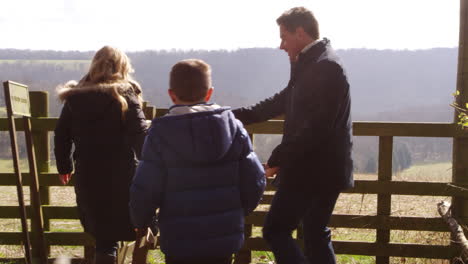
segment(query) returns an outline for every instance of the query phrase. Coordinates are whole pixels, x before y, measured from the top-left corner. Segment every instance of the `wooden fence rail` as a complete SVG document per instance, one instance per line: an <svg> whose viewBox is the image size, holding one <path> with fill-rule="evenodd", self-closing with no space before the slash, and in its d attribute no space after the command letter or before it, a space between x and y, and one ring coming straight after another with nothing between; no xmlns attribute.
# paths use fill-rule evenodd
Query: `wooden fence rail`
<svg viewBox="0 0 468 264"><path fill-rule="evenodd" d="M335 252L341 254L375 256L377 264L389 263L389 257L399 257L449 259L455 257L459 254L457 248L446 245L433 245L398 243L392 242L389 235L392 230L426 231L437 232L449 232L448 228L441 218L435 217L397 217L390 214L392 195L407 195L453 197L468 198L468 185L438 182L405 182L392 180L392 149L394 137L431 137L466 138L467 134L457 128L455 124L445 123L397 123L375 122L353 122L353 135L358 136L375 136L379 138L378 180L356 180L354 188L346 192L356 194L375 194L377 198L377 209L375 215L341 215L333 214L329 227L368 229L375 230L376 238L374 242L350 241L334 241ZM87 234L80 232L60 232L50 231L48 223L53 219L78 219L76 207L50 205L48 197L43 202L44 219L48 227L45 235L48 245L78 245L87 248L86 258L93 256L89 251L94 242ZM268 251L269 249L265 242L259 237L254 237L254 228L262 226L266 212L259 210L246 218L246 242L243 249L236 257L235 263L243 264L251 261L252 251ZM50 159L49 148L49 142L45 140L45 135L54 130L58 118L42 117L47 115L46 111L42 116L37 116L31 120L33 130L45 143L36 146L38 156L43 164L48 164ZM250 134L282 134L283 120L272 120L259 124L251 125L246 128ZM39 175L41 190L47 193L50 186L61 186L57 173L49 172L49 167L43 165L39 171ZM21 232L4 232L0 230L0 245L21 245ZM0 219L19 218L19 206L0 206ZM13 173L0 172L0 186L14 186L15 182ZM147 118L163 115L168 110L146 106L145 111ZM269 183L268 192L264 196L262 204L269 204L272 199L274 190ZM0 131L6 131L8 127L5 118L0 118ZM29 185L29 179L27 173L23 176L25 185ZM32 104L40 104L47 99L40 97L39 101L32 101ZM17 122L17 129L22 130L22 123ZM298 240L301 244L301 229L298 233ZM73 263L77 263L81 260L77 259Z"/></svg>

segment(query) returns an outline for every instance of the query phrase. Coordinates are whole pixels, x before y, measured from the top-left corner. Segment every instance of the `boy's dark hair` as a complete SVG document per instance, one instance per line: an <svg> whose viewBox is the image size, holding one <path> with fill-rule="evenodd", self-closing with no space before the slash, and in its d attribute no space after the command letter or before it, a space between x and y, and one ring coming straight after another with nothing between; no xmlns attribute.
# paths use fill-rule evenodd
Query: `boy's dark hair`
<svg viewBox="0 0 468 264"><path fill-rule="evenodd" d="M298 27L302 27L307 34L311 37L318 40L320 36L318 23L315 17L312 12L304 7L294 7L284 12L276 21L278 25L283 25L289 32L293 33Z"/></svg>
<svg viewBox="0 0 468 264"><path fill-rule="evenodd" d="M170 74L170 81L169 85L171 89L179 99L185 102L196 102L204 99L209 88L211 88L211 66L199 59L186 59L188 60L183 60L175 64L172 68Z"/></svg>

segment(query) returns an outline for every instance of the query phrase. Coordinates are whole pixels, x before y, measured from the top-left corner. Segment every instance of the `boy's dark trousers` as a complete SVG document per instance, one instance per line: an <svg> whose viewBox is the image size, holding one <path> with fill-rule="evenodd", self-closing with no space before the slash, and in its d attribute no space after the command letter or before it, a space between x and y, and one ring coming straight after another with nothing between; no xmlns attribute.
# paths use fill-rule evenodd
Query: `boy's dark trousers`
<svg viewBox="0 0 468 264"><path fill-rule="evenodd" d="M217 258L192 259L188 260L187 259L181 260L176 258L172 258L168 256L165 257L166 263L167 264L231 264L232 262L232 256Z"/></svg>
<svg viewBox="0 0 468 264"><path fill-rule="evenodd" d="M275 256L276 264L336 264L334 252L331 241L331 233L327 226L334 208L339 192L325 192L319 193L315 190L311 190L307 192L287 190L280 185L274 197L269 211L266 218L263 230L263 236L270 246ZM303 224L304 246L304 254L301 250L297 243L292 239L292 233L298 226L301 220Z"/></svg>

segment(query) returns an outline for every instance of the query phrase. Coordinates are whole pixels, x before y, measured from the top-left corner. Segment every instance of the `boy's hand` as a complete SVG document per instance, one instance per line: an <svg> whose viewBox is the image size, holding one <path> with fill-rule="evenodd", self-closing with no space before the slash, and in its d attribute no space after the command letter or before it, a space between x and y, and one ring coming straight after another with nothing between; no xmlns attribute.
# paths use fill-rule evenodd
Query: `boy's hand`
<svg viewBox="0 0 468 264"><path fill-rule="evenodd" d="M68 183L70 180L72 175L70 174L72 173L67 173L69 174L59 174L59 178L62 184L64 185L68 184Z"/></svg>
<svg viewBox="0 0 468 264"><path fill-rule="evenodd" d="M277 174L280 169L280 167L274 167L270 168L267 163L266 165L265 163L264 167L265 171L265 176L268 178L272 178Z"/></svg>

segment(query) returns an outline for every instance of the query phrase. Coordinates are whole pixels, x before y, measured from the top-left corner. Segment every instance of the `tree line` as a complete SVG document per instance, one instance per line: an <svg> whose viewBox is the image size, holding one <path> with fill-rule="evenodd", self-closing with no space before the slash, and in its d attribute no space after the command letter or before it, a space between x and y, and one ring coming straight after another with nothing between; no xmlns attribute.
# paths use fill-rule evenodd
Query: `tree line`
<svg viewBox="0 0 468 264"><path fill-rule="evenodd" d="M405 51L354 49L352 50L337 50L348 73L352 96L352 112L353 120L373 121L452 122L453 111L448 105L455 87L457 49L436 49L417 51ZM277 49L260 48L229 51L145 51L128 53L135 70L134 76L142 86L145 100L158 107L168 107L170 102L167 96L168 76L171 66L179 60L189 58L199 58L205 60L212 66L215 91L213 101L223 105L238 107L253 104L285 88L289 78L289 65L287 56ZM55 96L55 87L70 80L79 80L87 70L94 51L83 52L75 51L45 51L0 49L0 80L12 80L29 85L31 90L47 90L50 95L50 116L58 116L61 106ZM413 163L446 161L451 158L450 141L441 139L403 138L395 140L394 161L397 171L406 168ZM354 157L357 171L364 172L374 171L377 159L376 140L363 137L355 137ZM264 146L278 144L274 136L268 136L264 138L259 137L259 152L265 160L269 154ZM6 134L0 132L0 144L4 147ZM6 148L0 148L0 159L8 155ZM0 107L4 106L3 93L0 93Z"/></svg>

